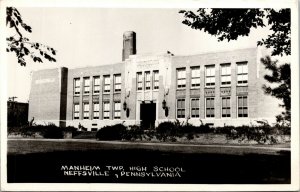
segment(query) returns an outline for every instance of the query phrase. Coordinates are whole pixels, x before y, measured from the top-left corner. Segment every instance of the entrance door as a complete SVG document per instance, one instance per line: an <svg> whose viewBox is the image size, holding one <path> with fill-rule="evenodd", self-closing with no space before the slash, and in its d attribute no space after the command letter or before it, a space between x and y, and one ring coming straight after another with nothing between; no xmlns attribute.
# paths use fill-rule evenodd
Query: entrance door
<svg viewBox="0 0 300 192"><path fill-rule="evenodd" d="M150 129L155 127L156 113L156 104L154 103L141 103L140 108L140 113L141 127L146 129Z"/></svg>

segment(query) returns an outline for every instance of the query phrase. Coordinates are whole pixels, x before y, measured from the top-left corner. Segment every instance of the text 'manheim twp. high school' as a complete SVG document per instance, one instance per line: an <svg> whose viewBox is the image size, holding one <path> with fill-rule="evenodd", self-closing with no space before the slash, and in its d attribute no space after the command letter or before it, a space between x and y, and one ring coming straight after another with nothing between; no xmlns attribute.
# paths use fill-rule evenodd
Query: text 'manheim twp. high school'
<svg viewBox="0 0 300 192"><path fill-rule="evenodd" d="M123 34L123 57L122 62L101 66L70 69L64 67L56 69L50 69L33 72L29 104L29 119L34 118L35 122L41 124L54 123L60 126L72 126L77 127L81 125L91 131L95 131L103 126L121 123L128 125L138 124L150 129L164 121L172 121L176 119L198 125L202 122L216 126L252 124L259 120L265 120L271 123L275 121L275 116L280 113L277 100L263 92L262 85L266 83L264 76L266 72L259 59L264 56L261 49L253 48L236 50L232 51L182 56L178 56L168 53L155 55L145 54L136 54L136 32L128 31Z"/></svg>

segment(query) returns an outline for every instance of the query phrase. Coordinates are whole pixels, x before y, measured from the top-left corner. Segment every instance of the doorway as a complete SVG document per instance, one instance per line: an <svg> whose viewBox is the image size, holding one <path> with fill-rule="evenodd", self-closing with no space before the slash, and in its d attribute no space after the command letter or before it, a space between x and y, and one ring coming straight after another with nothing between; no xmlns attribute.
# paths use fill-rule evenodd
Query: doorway
<svg viewBox="0 0 300 192"><path fill-rule="evenodd" d="M156 112L156 103L141 103L140 106L140 113L141 127L145 129L153 129L155 128Z"/></svg>

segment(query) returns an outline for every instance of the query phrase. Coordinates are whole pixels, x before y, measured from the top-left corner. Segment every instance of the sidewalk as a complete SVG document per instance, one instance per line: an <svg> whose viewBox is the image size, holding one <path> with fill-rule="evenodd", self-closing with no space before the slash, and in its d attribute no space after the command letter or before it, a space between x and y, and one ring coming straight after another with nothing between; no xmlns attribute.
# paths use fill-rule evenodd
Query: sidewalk
<svg viewBox="0 0 300 192"><path fill-rule="evenodd" d="M8 139L8 153L36 153L43 152L66 151L72 151L109 150L128 150L132 149L147 150L164 152L181 153L206 153L234 155L252 154L260 154L279 155L283 153L290 153L290 148L289 144L271 145L221 145L197 144L175 143L164 143L142 142L109 141L100 141L84 139L17 139L12 139Z"/></svg>

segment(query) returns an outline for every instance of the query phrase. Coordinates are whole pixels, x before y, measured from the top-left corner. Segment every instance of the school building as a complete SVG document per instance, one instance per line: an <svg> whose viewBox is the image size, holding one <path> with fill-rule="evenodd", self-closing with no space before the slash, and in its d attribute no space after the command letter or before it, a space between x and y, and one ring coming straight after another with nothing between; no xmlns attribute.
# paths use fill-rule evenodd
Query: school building
<svg viewBox="0 0 300 192"><path fill-rule="evenodd" d="M244 49L222 52L216 52L193 55L179 56L169 53L152 55L148 54L136 54L136 32L128 31L123 34L123 40L122 61L114 64L70 69L64 67L55 69L33 71L29 104L29 120L34 117L36 123L44 124L51 122L61 126L73 126L78 127L79 124L85 127L89 130L94 131L106 125L121 123L128 125L138 124L148 128L156 126L163 121L173 121L177 119L197 125L201 123L208 123L215 126L253 124L258 120L265 120L271 123L275 122L275 116L281 112L278 100L264 93L262 86L267 83L264 79L266 72L259 59L265 56L262 49L254 48Z"/></svg>

